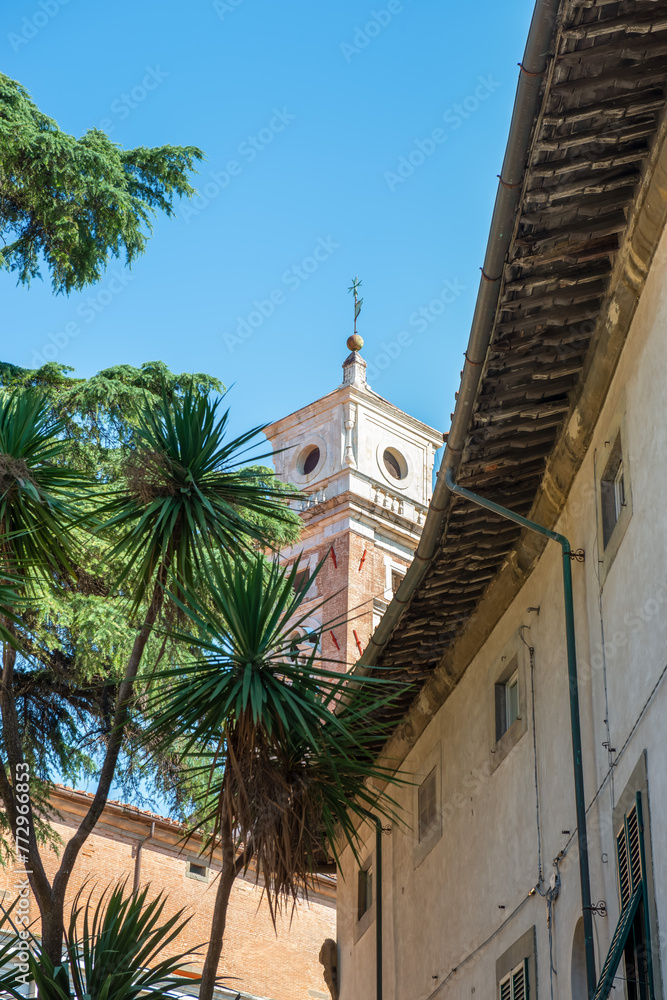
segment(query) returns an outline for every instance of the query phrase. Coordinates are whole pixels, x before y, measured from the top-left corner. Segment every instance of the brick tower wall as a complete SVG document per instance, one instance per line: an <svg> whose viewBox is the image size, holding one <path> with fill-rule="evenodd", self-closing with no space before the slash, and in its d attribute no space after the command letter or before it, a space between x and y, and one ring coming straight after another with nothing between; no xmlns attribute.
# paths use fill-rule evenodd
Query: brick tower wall
<svg viewBox="0 0 667 1000"><path fill-rule="evenodd" d="M341 671L348 669L354 664L369 641L373 630L374 600L385 600L386 582L385 551L373 541L349 530L345 530L327 539L326 543L312 547L308 546L308 528L302 536L303 554L300 560L304 565L310 556L314 565L327 556L314 585L312 598L304 605L304 613L311 608L318 618L329 625L322 636L322 655L330 663L336 663ZM401 566L403 573L409 567L409 560L391 555L392 562Z"/></svg>

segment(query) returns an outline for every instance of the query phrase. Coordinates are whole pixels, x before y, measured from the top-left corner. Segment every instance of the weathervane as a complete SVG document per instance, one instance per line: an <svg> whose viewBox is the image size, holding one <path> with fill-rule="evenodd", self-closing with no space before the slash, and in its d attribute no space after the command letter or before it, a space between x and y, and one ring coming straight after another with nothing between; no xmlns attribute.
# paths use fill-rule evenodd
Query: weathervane
<svg viewBox="0 0 667 1000"><path fill-rule="evenodd" d="M359 278L355 276L348 291L354 294L354 334L347 341L348 348L353 351L359 351L363 346L363 339L357 333L357 320L360 313L363 302L363 298L359 298L358 291L362 283Z"/></svg>

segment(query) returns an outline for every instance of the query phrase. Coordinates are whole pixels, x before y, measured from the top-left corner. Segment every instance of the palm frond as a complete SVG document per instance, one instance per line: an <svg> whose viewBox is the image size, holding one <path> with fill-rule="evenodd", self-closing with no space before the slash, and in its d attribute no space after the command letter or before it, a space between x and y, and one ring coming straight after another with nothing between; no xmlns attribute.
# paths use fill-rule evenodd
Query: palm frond
<svg viewBox="0 0 667 1000"><path fill-rule="evenodd" d="M266 561L260 554L252 553L240 560L222 554L208 570L211 603L190 609L200 632L182 638L200 654L181 666L155 675L148 708L153 719L146 738L167 742L176 739L192 761L193 783L202 789L195 828L209 830L207 847L215 843L219 830L231 831L237 845L253 856L264 881L272 913L285 901L305 891L319 860L338 856L341 843L349 843L356 853L360 821L372 810L400 821L398 806L384 787L400 781L391 765L378 762L378 753L391 731L391 706L403 687L387 672L383 677L371 678L341 673L337 663L324 660L317 651L326 622L312 634L312 652L304 657L294 644L294 631L314 610L303 606L312 580L300 582L298 561L290 569Z"/></svg>
<svg viewBox="0 0 667 1000"><path fill-rule="evenodd" d="M74 997L78 1000L134 1000L147 991L154 1000L168 1000L173 990L183 983L183 977L176 974L192 951L161 958L162 953L182 932L192 918L183 916L185 911L181 909L167 917L164 912L167 900L163 892L148 900L149 886L137 893L126 893L126 883L122 882L112 889L108 886L94 906L93 901L94 888L83 885L73 900L65 946L66 964ZM55 967L46 954L41 952L31 959L31 972L41 996L51 997L55 1000L70 1000L70 993L63 988L60 967ZM188 978L188 985L198 984L199 980Z"/></svg>
<svg viewBox="0 0 667 1000"><path fill-rule="evenodd" d="M259 527L248 519L249 512L290 521L284 493L267 488L266 477L243 466L259 442L259 427L233 439L227 439L228 411L219 415L220 400L210 400L189 387L178 400L164 398L159 406L147 407L135 431L136 449L125 465L125 487L111 495L103 509L108 519L101 528L119 530L122 536L110 552L110 560L121 556L125 565L118 583L131 579L137 601L151 584L156 567L167 559L181 592L192 590L196 577L220 550L238 549L249 539L263 541Z"/></svg>
<svg viewBox="0 0 667 1000"><path fill-rule="evenodd" d="M81 516L80 504L86 494L87 482L80 472L57 464L65 445L61 437L62 423L53 418L49 407L39 393L30 390L0 393L0 542L5 569L29 577L33 572L47 577L71 571L75 544L73 526Z"/></svg>
<svg viewBox="0 0 667 1000"><path fill-rule="evenodd" d="M22 925L17 927L11 915L18 903L18 896L6 911L3 906L0 916L0 996L8 996L20 1000L25 997L25 988L29 978L28 964L21 962L19 958L28 947L20 936L21 932L26 933Z"/></svg>

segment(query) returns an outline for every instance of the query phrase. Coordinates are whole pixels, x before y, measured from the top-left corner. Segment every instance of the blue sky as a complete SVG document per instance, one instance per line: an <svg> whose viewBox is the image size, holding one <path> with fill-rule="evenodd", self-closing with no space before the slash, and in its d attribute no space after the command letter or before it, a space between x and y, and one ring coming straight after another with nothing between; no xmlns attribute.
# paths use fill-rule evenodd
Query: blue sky
<svg viewBox="0 0 667 1000"><path fill-rule="evenodd" d="M469 330L521 59L533 6L533 1L456 3L446 0L202 0L133 0L4 0L0 28L3 71L23 83L43 111L76 136L93 126L104 128L123 146L172 144L198 145L207 155L194 182L201 196L177 206L177 219L158 218L147 251L129 272L116 260L99 286L77 295L53 297L48 279L23 289L11 275L1 274L3 358L32 368L43 357L72 366L83 376L113 364L163 360L176 370L206 371L234 387L229 399L235 432L275 419L334 389L339 383L352 318L351 277L362 277L364 304L359 323L373 388L398 406L442 430L447 430Z"/></svg>

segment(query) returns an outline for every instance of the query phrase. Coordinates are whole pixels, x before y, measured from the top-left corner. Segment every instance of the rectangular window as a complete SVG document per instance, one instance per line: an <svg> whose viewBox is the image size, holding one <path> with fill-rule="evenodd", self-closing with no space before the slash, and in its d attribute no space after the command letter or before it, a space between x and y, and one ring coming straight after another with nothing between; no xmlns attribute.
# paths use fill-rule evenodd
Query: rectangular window
<svg viewBox="0 0 667 1000"><path fill-rule="evenodd" d="M519 718L519 678L517 669L505 685L505 716L506 730Z"/></svg>
<svg viewBox="0 0 667 1000"><path fill-rule="evenodd" d="M358 896L357 919L361 920L364 915L370 910L373 902L373 869L370 861L358 872Z"/></svg>
<svg viewBox="0 0 667 1000"><path fill-rule="evenodd" d="M434 767L419 787L418 796L419 842L424 841L428 835L438 825L437 792L437 769Z"/></svg>
<svg viewBox="0 0 667 1000"><path fill-rule="evenodd" d="M186 870L185 872L186 876L200 881L208 882L209 878L209 867L203 864L190 861L186 861Z"/></svg>
<svg viewBox="0 0 667 1000"><path fill-rule="evenodd" d="M396 594L404 578L404 574L395 570L391 570L391 589L393 594Z"/></svg>
<svg viewBox="0 0 667 1000"><path fill-rule="evenodd" d="M295 592L298 592L305 588L310 577L310 573L307 568L296 573L293 583L293 588Z"/></svg>
<svg viewBox="0 0 667 1000"><path fill-rule="evenodd" d="M520 697L519 672L517 667L508 679L495 685L496 708L496 742L498 742L520 716Z"/></svg>
<svg viewBox="0 0 667 1000"><path fill-rule="evenodd" d="M626 501L626 496L621 436L620 430L614 441L608 461L601 478L600 483L603 545L606 548L611 538L614 528L620 517Z"/></svg>
<svg viewBox="0 0 667 1000"><path fill-rule="evenodd" d="M632 806L625 814L616 836L618 883L621 911L608 954L602 969L594 1000L607 1000L614 986L620 963L624 961L624 976L629 1000L646 1000L653 997L653 975L650 949L649 908L641 792L637 792Z"/></svg>
<svg viewBox="0 0 667 1000"><path fill-rule="evenodd" d="M521 963L514 968L499 984L499 996L500 1000L528 1000L528 960L524 959Z"/></svg>
<svg viewBox="0 0 667 1000"><path fill-rule="evenodd" d="M373 603L373 630L375 630L379 624L386 610L387 606L385 602L378 599L375 599Z"/></svg>

